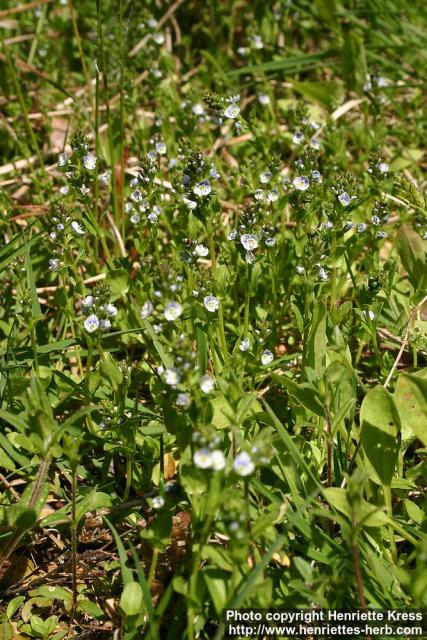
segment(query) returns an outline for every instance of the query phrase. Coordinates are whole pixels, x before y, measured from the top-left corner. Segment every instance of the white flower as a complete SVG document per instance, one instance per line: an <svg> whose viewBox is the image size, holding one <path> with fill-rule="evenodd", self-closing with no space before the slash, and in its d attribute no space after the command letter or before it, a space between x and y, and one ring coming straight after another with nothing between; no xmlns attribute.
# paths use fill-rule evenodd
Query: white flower
<svg viewBox="0 0 427 640"><path fill-rule="evenodd" d="M236 239L238 234L236 230L232 230L228 235L228 240L232 241Z"/></svg>
<svg viewBox="0 0 427 640"><path fill-rule="evenodd" d="M293 143L298 145L303 141L304 137L303 133L300 131L296 131L293 136L292 141L293 139Z"/></svg>
<svg viewBox="0 0 427 640"><path fill-rule="evenodd" d="M240 452L236 457L233 463L233 468L235 472L239 475L244 477L252 474L255 468L255 464L249 454L245 452Z"/></svg>
<svg viewBox="0 0 427 640"><path fill-rule="evenodd" d="M224 469L226 465L226 460L224 455L222 451L218 449L212 451L211 456L211 468L216 471L219 471Z"/></svg>
<svg viewBox="0 0 427 640"><path fill-rule="evenodd" d="M299 176L294 178L293 182L293 186L298 190L305 191L309 186L309 180L307 176Z"/></svg>
<svg viewBox="0 0 427 640"><path fill-rule="evenodd" d="M192 210L196 208L197 206L197 202L190 199L183 195L182 201L183 199L184 204L186 204L189 209Z"/></svg>
<svg viewBox="0 0 427 640"><path fill-rule="evenodd" d="M157 142L155 145L156 152L160 155L162 155L166 154L167 148L166 144L163 142Z"/></svg>
<svg viewBox="0 0 427 640"><path fill-rule="evenodd" d="M259 247L258 238L253 234L244 234L240 236L240 241L242 245L246 251L251 251Z"/></svg>
<svg viewBox="0 0 427 640"><path fill-rule="evenodd" d="M170 321L174 321L179 318L183 311L183 307L179 302L175 301L171 301L165 305L164 316L166 320Z"/></svg>
<svg viewBox="0 0 427 640"><path fill-rule="evenodd" d="M365 319L368 318L372 321L375 319L375 313L371 310L365 311L367 310L363 310L362 313Z"/></svg>
<svg viewBox="0 0 427 640"><path fill-rule="evenodd" d="M203 393L209 393L213 390L215 385L215 381L214 377L208 374L204 375L200 378L200 388Z"/></svg>
<svg viewBox="0 0 427 640"><path fill-rule="evenodd" d="M254 198L259 202L263 202L265 199L265 192L261 189L256 189L254 193Z"/></svg>
<svg viewBox="0 0 427 640"><path fill-rule="evenodd" d="M364 233L366 231L367 227L366 223L360 223L357 227L358 232L360 233Z"/></svg>
<svg viewBox="0 0 427 640"><path fill-rule="evenodd" d="M218 171L215 167L212 167L210 170L209 174L211 178L215 179L219 179L220 177L220 175Z"/></svg>
<svg viewBox="0 0 427 640"><path fill-rule="evenodd" d="M203 469L211 468L212 464L212 452L206 448L202 448L195 452L193 456L193 461L196 467Z"/></svg>
<svg viewBox="0 0 427 640"><path fill-rule="evenodd" d="M204 108L202 104L200 103L196 103L192 106L192 110L193 114L199 116L204 114Z"/></svg>
<svg viewBox="0 0 427 640"><path fill-rule="evenodd" d="M196 255L200 257L204 257L208 255L209 251L209 250L206 246L202 244L199 244L195 246L195 251Z"/></svg>
<svg viewBox="0 0 427 640"><path fill-rule="evenodd" d="M255 49L262 49L264 45L262 39L259 35L253 35L252 38L253 45Z"/></svg>
<svg viewBox="0 0 427 640"><path fill-rule="evenodd" d="M60 190L61 195L65 196L69 193L69 189L68 185L63 185L62 187L61 185L59 192Z"/></svg>
<svg viewBox="0 0 427 640"><path fill-rule="evenodd" d="M231 103L233 104L228 105L223 114L226 118L234 119L238 118L238 117L240 113L240 108L237 104Z"/></svg>
<svg viewBox="0 0 427 640"><path fill-rule="evenodd" d="M58 155L58 166L60 167L65 166L68 162L68 154L64 151Z"/></svg>
<svg viewBox="0 0 427 640"><path fill-rule="evenodd" d="M271 180L272 176L271 172L267 172L262 172L259 177L259 179L262 184L266 184Z"/></svg>
<svg viewBox="0 0 427 640"><path fill-rule="evenodd" d="M140 315L142 319L146 319L150 317L153 311L153 305L150 300L146 300L148 301L145 301L140 310Z"/></svg>
<svg viewBox="0 0 427 640"><path fill-rule="evenodd" d="M265 106L270 104L270 97L266 94L264 94L262 93L258 95L258 101L261 105Z"/></svg>
<svg viewBox="0 0 427 640"><path fill-rule="evenodd" d="M209 195L211 192L211 188L210 184L208 180L203 180L195 185L193 188L193 193L198 196L203 197Z"/></svg>
<svg viewBox="0 0 427 640"><path fill-rule="evenodd" d="M133 224L137 224L140 220L141 219L139 214L135 213L134 213L130 216L130 220Z"/></svg>
<svg viewBox="0 0 427 640"><path fill-rule="evenodd" d="M152 38L156 44L160 45L164 43L165 42L165 38L164 34L160 33L157 33L153 34Z"/></svg>
<svg viewBox="0 0 427 640"><path fill-rule="evenodd" d="M191 401L189 395L186 393L178 393L176 403L177 406L186 409L190 406Z"/></svg>
<svg viewBox="0 0 427 640"><path fill-rule="evenodd" d="M96 167L97 161L97 159L96 155L92 152L87 153L83 158L83 166L88 170L94 170Z"/></svg>
<svg viewBox="0 0 427 640"><path fill-rule="evenodd" d="M387 79L383 77L379 77L376 79L376 83L378 87L382 88L388 86L390 83L391 82Z"/></svg>
<svg viewBox="0 0 427 640"><path fill-rule="evenodd" d="M342 192L338 197L339 202L344 206L348 206L350 203L351 199L347 192Z"/></svg>
<svg viewBox="0 0 427 640"><path fill-rule="evenodd" d="M245 352L249 350L250 348L250 339L251 338L247 337L240 342L239 347L240 351Z"/></svg>
<svg viewBox="0 0 427 640"><path fill-rule="evenodd" d="M106 171L99 175L99 182L104 186L108 186L110 179L111 172L110 171Z"/></svg>
<svg viewBox="0 0 427 640"><path fill-rule="evenodd" d="M53 272L58 270L60 263L59 259L51 258L53 259L49 259L49 270Z"/></svg>
<svg viewBox="0 0 427 640"><path fill-rule="evenodd" d="M220 305L218 298L212 295L209 295L204 297L204 305L206 309L210 312L216 312L219 307L219 303Z"/></svg>
<svg viewBox="0 0 427 640"><path fill-rule="evenodd" d="M94 297L91 295L89 295L85 297L82 302L82 306L86 309L88 309L92 307L94 303Z"/></svg>
<svg viewBox="0 0 427 640"><path fill-rule="evenodd" d="M98 317L94 314L90 315L84 322L84 326L86 330L88 333L92 333L96 331L99 327L100 322L99 321Z"/></svg>
<svg viewBox="0 0 427 640"><path fill-rule="evenodd" d="M262 352L261 357L261 362L263 365L267 365L271 363L272 362L274 358L273 353L268 349L266 349Z"/></svg>
<svg viewBox="0 0 427 640"><path fill-rule="evenodd" d="M109 319L101 319L100 322L100 327L102 330L106 330L110 328L111 327L111 323Z"/></svg>
<svg viewBox="0 0 427 640"><path fill-rule="evenodd" d="M156 223L158 220L158 215L155 211L151 212L147 216L148 221L152 224Z"/></svg>
<svg viewBox="0 0 427 640"><path fill-rule="evenodd" d="M170 367L165 370L165 380L166 384L167 384L174 387L179 383L181 379L181 375L180 371L176 368L174 367Z"/></svg>
<svg viewBox="0 0 427 640"><path fill-rule="evenodd" d="M157 510L162 508L164 506L165 502L164 498L162 496L158 495L159 496L155 496L152 500L152 507Z"/></svg>
<svg viewBox="0 0 427 640"><path fill-rule="evenodd" d="M106 305L106 310L107 314L111 317L113 317L117 315L118 311L117 307L113 304L110 303Z"/></svg>
<svg viewBox="0 0 427 640"><path fill-rule="evenodd" d="M276 238L272 237L268 237L270 238L265 239L265 242L266 246L271 247L275 246L276 242Z"/></svg>
<svg viewBox="0 0 427 640"><path fill-rule="evenodd" d="M74 232L79 235L84 235L85 233L85 232L81 225L77 221L73 220L71 223L71 226Z"/></svg>
<svg viewBox="0 0 427 640"><path fill-rule="evenodd" d="M273 202L277 201L279 197L279 193L276 188L272 190L267 193L267 198L269 202Z"/></svg>
<svg viewBox="0 0 427 640"><path fill-rule="evenodd" d="M84 184L83 184L80 189L81 192L83 196L88 195L86 194L90 193L90 189Z"/></svg>
<svg viewBox="0 0 427 640"><path fill-rule="evenodd" d="M381 162L378 164L378 168L380 172L380 173L384 174L388 172L389 170L389 164L385 162Z"/></svg>
<svg viewBox="0 0 427 640"><path fill-rule="evenodd" d="M304 267L301 265L297 265L296 270L297 274L300 275L304 275L305 271Z"/></svg>
<svg viewBox="0 0 427 640"><path fill-rule="evenodd" d="M320 280L322 281L326 281L329 279L329 275L328 274L323 267L320 266L318 270L318 275Z"/></svg>
<svg viewBox="0 0 427 640"><path fill-rule="evenodd" d="M311 173L311 176L313 180L319 184L321 184L323 180L322 177L321 173L317 170L313 170Z"/></svg>
<svg viewBox="0 0 427 640"><path fill-rule="evenodd" d="M138 189L135 189L131 194L131 199L135 202L141 202L143 198L142 192Z"/></svg>

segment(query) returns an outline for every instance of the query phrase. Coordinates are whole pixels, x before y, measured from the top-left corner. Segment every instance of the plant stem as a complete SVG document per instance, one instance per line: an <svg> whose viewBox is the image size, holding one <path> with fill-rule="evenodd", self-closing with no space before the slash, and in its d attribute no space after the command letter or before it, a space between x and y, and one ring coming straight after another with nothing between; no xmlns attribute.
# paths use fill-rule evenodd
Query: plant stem
<svg viewBox="0 0 427 640"><path fill-rule="evenodd" d="M72 608L74 612L77 607L77 529L76 506L77 482L77 477L76 470L73 466L72 473L72 481L71 524L71 553L72 575Z"/></svg>
<svg viewBox="0 0 427 640"><path fill-rule="evenodd" d="M92 91L91 82L87 67L85 62L84 51L83 53L82 43L77 23L76 14L73 5L72 0L67 0L74 33L76 40L78 50L82 67L83 76L84 76L88 92L88 98L89 104L91 104L92 98Z"/></svg>
<svg viewBox="0 0 427 640"><path fill-rule="evenodd" d="M42 486L46 478L51 462L51 457L49 453L47 453L41 462L34 486L28 504L28 509L34 509L39 498ZM15 550L22 538L28 529L26 528L20 531L15 530L2 552L0 556L0 574L4 564Z"/></svg>

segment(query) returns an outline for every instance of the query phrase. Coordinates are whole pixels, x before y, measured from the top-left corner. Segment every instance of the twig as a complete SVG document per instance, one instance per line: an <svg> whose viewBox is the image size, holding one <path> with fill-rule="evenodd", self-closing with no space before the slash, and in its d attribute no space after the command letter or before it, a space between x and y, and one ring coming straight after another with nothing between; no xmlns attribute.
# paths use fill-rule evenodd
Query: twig
<svg viewBox="0 0 427 640"><path fill-rule="evenodd" d="M384 388L387 388L398 365L408 342L411 326L418 312L427 301L427 296L425 296L413 309L410 315L405 331L401 346L391 369L384 383Z"/></svg>
<svg viewBox="0 0 427 640"><path fill-rule="evenodd" d="M0 11L0 19L7 17L11 15L24 12L30 10L39 6L45 4L56 1L57 0L36 0L27 4Z"/></svg>

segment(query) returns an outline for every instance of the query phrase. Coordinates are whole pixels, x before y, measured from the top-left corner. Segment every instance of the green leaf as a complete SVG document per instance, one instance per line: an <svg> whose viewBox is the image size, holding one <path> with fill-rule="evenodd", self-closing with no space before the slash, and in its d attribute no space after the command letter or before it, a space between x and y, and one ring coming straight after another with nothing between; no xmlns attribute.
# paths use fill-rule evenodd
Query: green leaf
<svg viewBox="0 0 427 640"><path fill-rule="evenodd" d="M51 586L43 585L29 594L32 596L43 596L51 599L60 600L64 602L72 602L72 592L65 589L57 586Z"/></svg>
<svg viewBox="0 0 427 640"><path fill-rule="evenodd" d="M125 586L120 599L120 606L122 610L127 616L131 616L139 614L143 608L143 593L140 583L135 581L132 581L125 585Z"/></svg>
<svg viewBox="0 0 427 640"><path fill-rule="evenodd" d="M110 288L113 299L123 296L128 292L130 284L130 279L129 272L123 267L117 269L109 271L108 272L105 279L105 282Z"/></svg>
<svg viewBox="0 0 427 640"><path fill-rule="evenodd" d="M83 517L85 513L91 511L95 511L98 509L108 507L112 505L112 499L110 495L106 493L97 491L94 488L90 493L83 498L77 505L77 510L76 515L77 523Z"/></svg>
<svg viewBox="0 0 427 640"><path fill-rule="evenodd" d="M358 506L357 518L358 522L363 521L363 526L370 527L378 527L388 525L390 524L390 518L382 509L370 504L365 500L363 498ZM344 489L331 487L324 490L324 495L331 507L336 509L351 519L352 511L347 499L347 491Z"/></svg>
<svg viewBox="0 0 427 640"><path fill-rule="evenodd" d="M271 376L274 381L287 389L288 393L303 406L310 411L319 416L324 417L324 406L315 389L310 385L306 383L297 384L286 376L273 373Z"/></svg>
<svg viewBox="0 0 427 640"><path fill-rule="evenodd" d="M202 573L206 586L213 603L215 610L218 615L223 611L226 605L227 597L227 585L229 581L229 573L214 567L206 567Z"/></svg>
<svg viewBox="0 0 427 640"><path fill-rule="evenodd" d="M6 615L8 620L11 620L14 615L19 608L22 603L25 599L25 597L23 596L17 596L11 600L8 604L6 611Z"/></svg>
<svg viewBox="0 0 427 640"><path fill-rule="evenodd" d="M423 525L422 524L426 516L426 515L422 509L415 503L411 500L405 499L404 502L405 508L409 518L419 525Z"/></svg>
<svg viewBox="0 0 427 640"><path fill-rule="evenodd" d="M410 281L416 290L425 286L426 278L426 264L425 243L416 231L407 225L402 225L397 234L397 248L403 265L408 275Z"/></svg>
<svg viewBox="0 0 427 640"><path fill-rule="evenodd" d="M92 617L92 618L99 619L103 617L104 613L100 606L94 602L87 599L78 600L77 609L82 611Z"/></svg>
<svg viewBox="0 0 427 640"><path fill-rule="evenodd" d="M24 505L19 504L15 504L9 506L7 510L7 516L8 524L16 528L21 531L25 531L33 526L37 520L37 514L35 508L30 508Z"/></svg>
<svg viewBox="0 0 427 640"><path fill-rule="evenodd" d="M309 101L315 102L320 104L328 110L332 110L343 94L343 84L336 81L310 81L303 82L293 81L292 84L294 89L304 98Z"/></svg>
<svg viewBox="0 0 427 640"><path fill-rule="evenodd" d="M350 29L344 26L343 43L341 54L342 77L346 83L348 89L353 90L360 90L366 80L367 70L365 49L362 36Z"/></svg>
<svg viewBox="0 0 427 640"><path fill-rule="evenodd" d="M315 307L310 325L310 329L305 347L306 351L307 365L314 369L318 377L322 376L325 368L326 348L326 322L327 314L325 305L322 303L318 303Z"/></svg>
<svg viewBox="0 0 427 640"><path fill-rule="evenodd" d="M124 585L133 582L133 575L131 569L127 565L127 556L125 548L121 539L116 529L115 528L106 516L102 516L111 530L113 534L117 547L120 559L121 570L123 582Z"/></svg>
<svg viewBox="0 0 427 640"><path fill-rule="evenodd" d="M36 635L37 637L46 638L49 634L53 632L57 624L58 619L57 616L51 616L45 620L40 617L36 615L32 614L30 621L30 625L32 630Z"/></svg>
<svg viewBox="0 0 427 640"><path fill-rule="evenodd" d="M102 361L100 365L100 372L101 376L107 379L110 383L115 390L121 384L123 380L123 376L121 371L116 362L110 353L104 352Z"/></svg>
<svg viewBox="0 0 427 640"><path fill-rule="evenodd" d="M409 374L400 374L398 377L394 395L395 404L399 413L403 429L407 431L412 431L425 447L427 444L427 380L418 376Z"/></svg>
<svg viewBox="0 0 427 640"><path fill-rule="evenodd" d="M391 394L381 386L377 386L367 393L362 403L360 414L362 447L367 459L381 484L389 487L397 461L400 444L401 421Z"/></svg>

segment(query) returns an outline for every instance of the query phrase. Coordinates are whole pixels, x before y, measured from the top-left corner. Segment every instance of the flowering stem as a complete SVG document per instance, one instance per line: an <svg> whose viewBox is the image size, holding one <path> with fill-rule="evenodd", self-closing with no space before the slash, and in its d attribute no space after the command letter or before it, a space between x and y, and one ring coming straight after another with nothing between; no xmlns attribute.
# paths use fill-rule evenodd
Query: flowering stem
<svg viewBox="0 0 427 640"><path fill-rule="evenodd" d="M218 323L219 335L219 339L221 346L223 352L224 360L228 360L228 353L226 339L225 334L223 314L222 306L220 305L218 312Z"/></svg>
<svg viewBox="0 0 427 640"><path fill-rule="evenodd" d="M249 327L249 323L250 301L250 296L249 287L248 290L247 294L245 298L244 317L244 322L243 337L246 338L248 334Z"/></svg>
<svg viewBox="0 0 427 640"><path fill-rule="evenodd" d="M84 78L87 86L88 94L88 98L89 104L91 104L92 90L90 78L85 61L85 59L80 35L77 23L75 11L73 5L72 0L68 0L68 6L75 36Z"/></svg>
<svg viewBox="0 0 427 640"><path fill-rule="evenodd" d="M126 484L122 502L126 503L129 497L132 477L132 457L130 454L126 454Z"/></svg>
<svg viewBox="0 0 427 640"><path fill-rule="evenodd" d="M92 355L93 349L92 341L89 337L87 346L88 348L88 354L86 364L85 382L86 392L86 393L89 399L90 396L89 389L89 381L91 370L92 359Z"/></svg>
<svg viewBox="0 0 427 640"><path fill-rule="evenodd" d="M159 551L156 547L153 552L153 555L152 560L150 566L148 578L148 584L149 588L152 588L153 583L155 576L156 569L159 555Z"/></svg>
<svg viewBox="0 0 427 640"><path fill-rule="evenodd" d="M119 29L120 51L120 77L119 81L120 89L120 158L120 215L122 219L122 237L125 238L125 217L123 214L123 197L125 173L124 150L124 140L125 136L124 129L124 51L123 28L123 0L119 0Z"/></svg>

